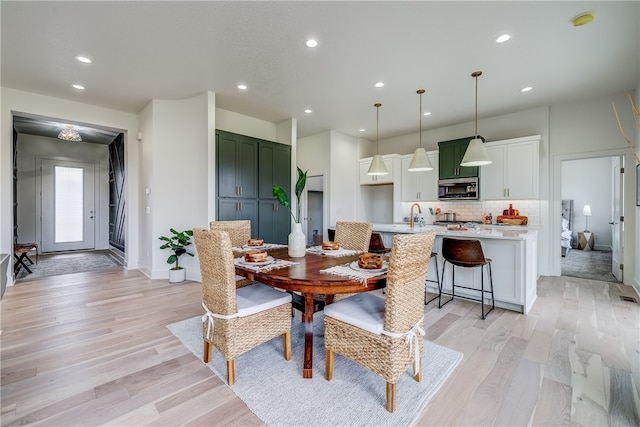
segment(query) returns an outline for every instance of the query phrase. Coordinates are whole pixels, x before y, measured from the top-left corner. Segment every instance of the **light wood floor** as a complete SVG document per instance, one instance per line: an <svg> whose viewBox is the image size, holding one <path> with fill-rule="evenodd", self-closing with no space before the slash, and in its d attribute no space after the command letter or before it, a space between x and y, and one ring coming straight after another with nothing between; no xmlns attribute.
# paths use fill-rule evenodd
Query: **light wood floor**
<svg viewBox="0 0 640 427"><path fill-rule="evenodd" d="M262 424L220 379L175 339L164 325L200 314L201 292L200 283L168 284L166 280L150 280L138 272L115 268L108 271L43 278L8 288L1 303L1 425L34 424L52 426L89 425L258 425ZM636 296L630 288L618 284L559 277L544 277L539 281L537 302L528 316L497 309L482 322L478 304L457 300L441 309L426 307L427 338L464 353L463 361L423 411L416 425L640 425L640 305L621 301L619 295Z"/></svg>

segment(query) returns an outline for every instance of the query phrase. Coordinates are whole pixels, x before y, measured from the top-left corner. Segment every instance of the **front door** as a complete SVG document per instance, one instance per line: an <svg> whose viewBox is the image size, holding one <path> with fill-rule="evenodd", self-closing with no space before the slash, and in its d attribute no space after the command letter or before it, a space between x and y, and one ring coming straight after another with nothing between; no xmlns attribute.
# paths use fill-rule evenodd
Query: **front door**
<svg viewBox="0 0 640 427"><path fill-rule="evenodd" d="M612 162L613 190L612 195L612 220L610 223L612 226L612 273L617 280L622 282L623 278L623 271L621 267L623 263L623 244L622 239L624 227L624 221L621 221L622 215L624 211L623 184L624 175L620 172L622 165L622 157L613 157Z"/></svg>
<svg viewBox="0 0 640 427"><path fill-rule="evenodd" d="M46 159L42 159L41 169L42 177L41 206L42 238L42 251L47 252L89 249L95 249L94 238L95 217L94 194L94 164L81 162Z"/></svg>

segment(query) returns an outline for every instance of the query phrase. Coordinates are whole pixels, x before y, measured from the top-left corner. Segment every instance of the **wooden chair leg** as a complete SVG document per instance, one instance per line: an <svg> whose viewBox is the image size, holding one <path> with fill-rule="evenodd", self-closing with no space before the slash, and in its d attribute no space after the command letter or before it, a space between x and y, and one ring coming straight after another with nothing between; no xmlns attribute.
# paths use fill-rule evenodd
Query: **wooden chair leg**
<svg viewBox="0 0 640 427"><path fill-rule="evenodd" d="M233 359L231 360L227 360L227 367L228 385L230 386L234 384L235 380L235 360Z"/></svg>
<svg viewBox="0 0 640 427"><path fill-rule="evenodd" d="M421 382L422 376L422 361L420 360L416 365L414 362L414 375L413 377L415 381L420 382Z"/></svg>
<svg viewBox="0 0 640 427"><path fill-rule="evenodd" d="M283 347L285 360L291 360L291 336L290 332L286 332L282 335L283 341Z"/></svg>
<svg viewBox="0 0 640 427"><path fill-rule="evenodd" d="M396 385L397 384L393 383L387 382L386 385L386 397L387 403L386 408L389 412L393 413L395 410Z"/></svg>
<svg viewBox="0 0 640 427"><path fill-rule="evenodd" d="M208 363L211 359L212 351L212 345L209 341L205 340L203 340L204 344L203 351L203 359L204 363Z"/></svg>
<svg viewBox="0 0 640 427"><path fill-rule="evenodd" d="M325 355L326 362L325 365L325 377L328 381L332 379L333 372L334 366L334 357L335 353L332 351L327 349Z"/></svg>

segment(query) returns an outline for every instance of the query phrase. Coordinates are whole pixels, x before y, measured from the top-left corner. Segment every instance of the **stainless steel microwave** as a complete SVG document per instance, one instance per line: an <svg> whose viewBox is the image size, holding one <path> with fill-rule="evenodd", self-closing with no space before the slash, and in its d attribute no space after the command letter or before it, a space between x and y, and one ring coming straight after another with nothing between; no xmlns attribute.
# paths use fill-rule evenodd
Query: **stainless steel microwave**
<svg viewBox="0 0 640 427"><path fill-rule="evenodd" d="M438 183L439 197L438 195L439 200L479 200L479 177L469 177L467 178L458 178L439 180Z"/></svg>

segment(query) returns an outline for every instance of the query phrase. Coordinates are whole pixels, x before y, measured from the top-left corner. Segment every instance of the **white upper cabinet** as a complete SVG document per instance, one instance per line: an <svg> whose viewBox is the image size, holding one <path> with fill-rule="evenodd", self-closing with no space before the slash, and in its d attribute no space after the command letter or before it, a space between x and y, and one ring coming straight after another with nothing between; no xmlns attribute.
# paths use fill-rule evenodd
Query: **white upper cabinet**
<svg viewBox="0 0 640 427"><path fill-rule="evenodd" d="M480 167L480 199L485 200L524 199L539 199L539 147L541 136L533 136L485 143L485 147L492 160L491 164Z"/></svg>
<svg viewBox="0 0 640 427"><path fill-rule="evenodd" d="M427 152L427 155L434 169L430 171L414 172L407 171L414 154L401 157L401 166L402 176L401 180L402 193L402 202L411 202L434 201L438 201L438 168L439 164L438 157L438 150Z"/></svg>
<svg viewBox="0 0 640 427"><path fill-rule="evenodd" d="M368 158L360 159L359 165L360 173L360 185L373 185L392 184L395 180L395 175L397 172L397 167L394 167L399 156L396 154L382 156L386 167L389 173L386 175L366 175L371 164L372 158Z"/></svg>

